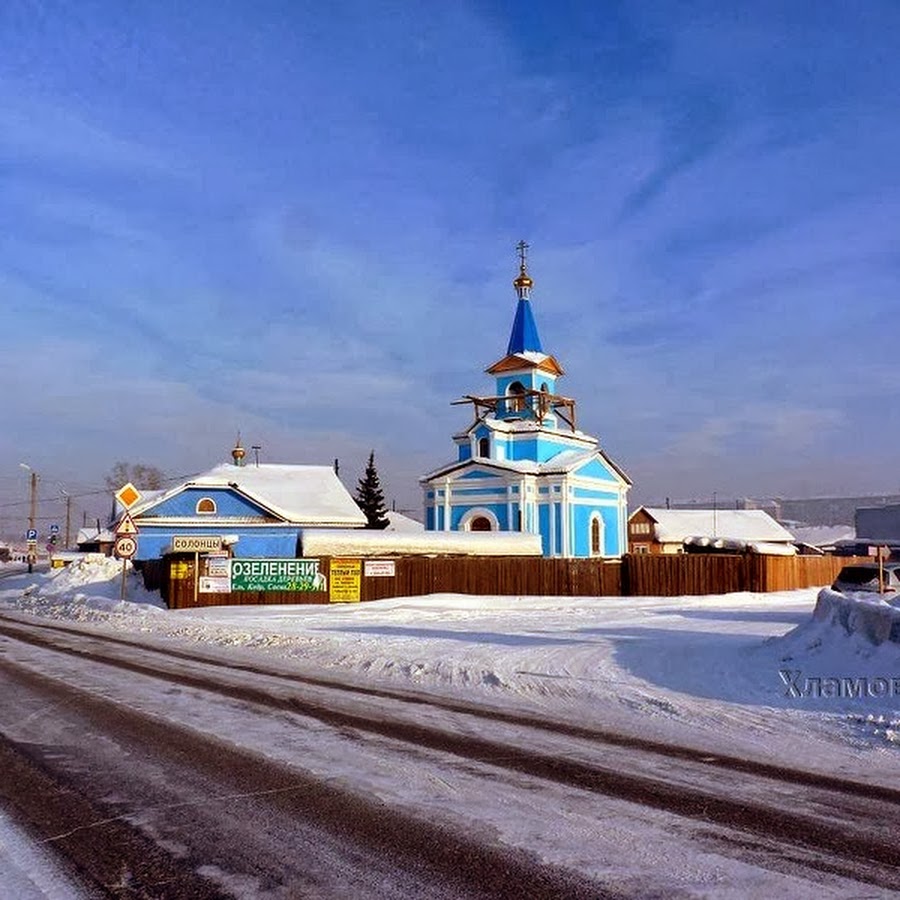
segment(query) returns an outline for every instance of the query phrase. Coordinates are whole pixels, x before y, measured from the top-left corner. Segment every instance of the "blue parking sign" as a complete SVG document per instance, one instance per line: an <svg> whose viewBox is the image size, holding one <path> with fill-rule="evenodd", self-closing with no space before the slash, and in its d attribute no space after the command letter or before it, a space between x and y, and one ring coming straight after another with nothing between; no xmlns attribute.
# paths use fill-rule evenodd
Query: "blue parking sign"
<svg viewBox="0 0 900 900"><path fill-rule="evenodd" d="M31 528L27 530L26 538L30 541L36 540L38 534L37 529Z"/></svg>

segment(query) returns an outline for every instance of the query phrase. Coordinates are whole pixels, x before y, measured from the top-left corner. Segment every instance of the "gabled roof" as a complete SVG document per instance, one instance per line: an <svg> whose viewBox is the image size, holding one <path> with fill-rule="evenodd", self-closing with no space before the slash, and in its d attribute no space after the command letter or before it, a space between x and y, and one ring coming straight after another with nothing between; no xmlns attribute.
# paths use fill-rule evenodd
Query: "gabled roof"
<svg viewBox="0 0 900 900"><path fill-rule="evenodd" d="M683 543L688 537L711 537L747 541L789 542L794 539L790 533L763 510L701 509L682 510L642 507L629 516L629 521L642 510L655 521L655 538L662 543Z"/></svg>
<svg viewBox="0 0 900 900"><path fill-rule="evenodd" d="M498 474L508 472L530 475L542 475L565 474L574 470L595 458L599 458L606 464L628 485L632 483L617 464L601 450L596 448L588 450L564 450L547 461L540 463L529 460L500 460L489 458L473 458L448 464L420 478L420 482L424 483L441 476L449 475L454 472L473 467L496 470Z"/></svg>
<svg viewBox="0 0 900 900"><path fill-rule="evenodd" d="M559 363L553 356L537 351L523 351L507 355L484 370L489 374L495 375L504 372L510 372L537 369L546 371L557 376L563 375L564 371Z"/></svg>
<svg viewBox="0 0 900 900"><path fill-rule="evenodd" d="M143 501L131 510L132 516L139 517L184 490L195 487L204 487L235 490L288 523L364 526L367 519L330 466L267 464L241 466L225 463L197 476L147 501Z"/></svg>

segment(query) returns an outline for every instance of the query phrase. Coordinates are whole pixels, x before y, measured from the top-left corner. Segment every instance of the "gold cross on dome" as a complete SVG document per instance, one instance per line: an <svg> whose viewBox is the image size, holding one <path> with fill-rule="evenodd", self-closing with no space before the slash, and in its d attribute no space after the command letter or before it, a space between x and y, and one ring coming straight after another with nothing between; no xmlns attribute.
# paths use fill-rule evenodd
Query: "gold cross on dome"
<svg viewBox="0 0 900 900"><path fill-rule="evenodd" d="M526 252L529 246L524 240L520 240L516 248L518 251L520 262L520 267L524 272L526 265Z"/></svg>

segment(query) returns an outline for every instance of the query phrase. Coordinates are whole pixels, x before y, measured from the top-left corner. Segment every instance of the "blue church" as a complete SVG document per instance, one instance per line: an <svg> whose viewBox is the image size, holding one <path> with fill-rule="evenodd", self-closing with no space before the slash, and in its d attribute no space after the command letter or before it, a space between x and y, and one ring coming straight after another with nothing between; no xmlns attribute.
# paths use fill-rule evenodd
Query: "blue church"
<svg viewBox="0 0 900 900"><path fill-rule="evenodd" d="M518 300L506 354L485 371L496 379L493 396L468 395L454 403L473 405L474 419L467 429L453 436L458 459L422 477L426 529L433 531L519 531L540 534L544 557L618 557L627 551L627 493L632 483L622 469L600 448L599 440L576 429L575 400L557 394L557 380L565 373L556 359L543 350L529 299L533 281L526 271L526 243L518 244L520 268L513 283Z"/></svg>

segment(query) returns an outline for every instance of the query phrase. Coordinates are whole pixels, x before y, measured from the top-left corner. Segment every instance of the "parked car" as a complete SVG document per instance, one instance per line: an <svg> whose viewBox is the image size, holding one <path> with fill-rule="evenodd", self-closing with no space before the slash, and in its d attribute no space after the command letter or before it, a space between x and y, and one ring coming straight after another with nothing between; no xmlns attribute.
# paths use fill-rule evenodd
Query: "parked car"
<svg viewBox="0 0 900 900"><path fill-rule="evenodd" d="M879 564L874 562L849 565L843 567L832 585L832 589L844 593L860 592L879 593ZM882 565L883 589L884 593L890 597L900 592L900 562L887 562Z"/></svg>

